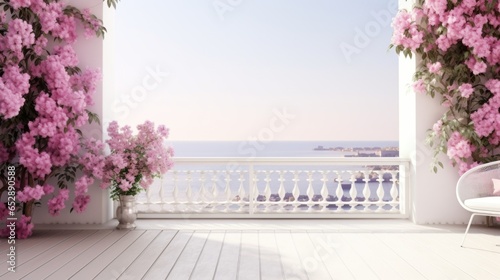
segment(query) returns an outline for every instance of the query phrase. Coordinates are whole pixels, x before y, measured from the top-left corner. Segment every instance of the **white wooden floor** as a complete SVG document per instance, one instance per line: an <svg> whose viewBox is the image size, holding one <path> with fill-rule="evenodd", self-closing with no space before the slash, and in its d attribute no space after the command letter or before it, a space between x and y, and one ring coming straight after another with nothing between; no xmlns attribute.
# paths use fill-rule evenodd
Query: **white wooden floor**
<svg viewBox="0 0 500 280"><path fill-rule="evenodd" d="M199 220L140 220L136 230L128 231L113 230L114 222L101 226L39 226L30 239L17 241L17 268L15 273L8 272L5 260L1 262L0 279L131 279L192 279L196 280L209 279L309 279L313 280L334 279L500 279L500 229L474 225L463 249L459 246L465 226L440 225L436 226L418 226L406 221L362 220ZM8 244L2 242L0 249L2 255L6 258Z"/></svg>

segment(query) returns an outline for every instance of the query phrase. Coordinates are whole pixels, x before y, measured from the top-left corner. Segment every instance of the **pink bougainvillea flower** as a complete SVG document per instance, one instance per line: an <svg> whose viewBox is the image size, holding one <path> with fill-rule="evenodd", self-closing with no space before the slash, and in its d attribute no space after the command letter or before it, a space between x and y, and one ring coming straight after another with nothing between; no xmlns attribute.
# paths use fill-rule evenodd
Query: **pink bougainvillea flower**
<svg viewBox="0 0 500 280"><path fill-rule="evenodd" d="M472 85L469 83L464 83L458 88L461 93L461 96L465 98L469 98L473 92L474 91Z"/></svg>
<svg viewBox="0 0 500 280"><path fill-rule="evenodd" d="M429 64L427 66L428 68L430 73L439 73L439 70L440 72L442 66L440 62L435 62L437 63Z"/></svg>
<svg viewBox="0 0 500 280"><path fill-rule="evenodd" d="M60 211L66 207L65 203L67 199L68 201L69 195L69 190L65 189L60 189L58 195L48 201L48 205L49 213L54 216L57 216L60 212Z"/></svg>
<svg viewBox="0 0 500 280"><path fill-rule="evenodd" d="M418 79L413 85L413 90L417 93L424 94L428 91L426 91L426 86L423 80L422 79Z"/></svg>

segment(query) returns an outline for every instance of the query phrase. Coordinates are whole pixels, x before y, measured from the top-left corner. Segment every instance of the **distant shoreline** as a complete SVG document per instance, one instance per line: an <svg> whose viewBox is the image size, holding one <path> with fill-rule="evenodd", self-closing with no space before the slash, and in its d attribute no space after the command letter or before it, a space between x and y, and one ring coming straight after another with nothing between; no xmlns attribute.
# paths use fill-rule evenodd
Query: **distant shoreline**
<svg viewBox="0 0 500 280"><path fill-rule="evenodd" d="M345 157L399 157L399 147L383 147L385 148L377 147L336 147L326 147L319 145L315 148L312 149L315 151L325 151L342 152L355 153L353 154L347 154L343 156Z"/></svg>

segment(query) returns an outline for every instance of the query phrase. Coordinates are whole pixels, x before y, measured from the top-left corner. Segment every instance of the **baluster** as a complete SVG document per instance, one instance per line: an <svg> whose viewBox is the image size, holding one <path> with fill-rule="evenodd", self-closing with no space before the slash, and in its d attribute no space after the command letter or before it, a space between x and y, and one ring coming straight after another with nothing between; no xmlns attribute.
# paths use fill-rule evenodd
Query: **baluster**
<svg viewBox="0 0 500 280"><path fill-rule="evenodd" d="M355 206L358 204L356 203L357 193L358 193L356 187L356 171L350 171L351 175L350 179L351 185L349 193L351 198L351 200L349 204L351 205L351 207L350 211L356 211Z"/></svg>
<svg viewBox="0 0 500 280"><path fill-rule="evenodd" d="M271 181L270 177L270 173L273 171L264 171L266 175L265 179L264 180L266 183L264 191L264 197L265 195L264 201L267 202L265 205L264 211L267 213L270 207L269 202L270 202L271 194L270 181Z"/></svg>
<svg viewBox="0 0 500 280"><path fill-rule="evenodd" d="M227 203L231 203L232 199L232 195L230 187L230 182L231 180L230 175L230 171L226 171L226 175L225 180L226 184L225 188L226 200Z"/></svg>
<svg viewBox="0 0 500 280"><path fill-rule="evenodd" d="M212 181L212 189L211 193L213 198L212 202L217 203L218 192L217 187L217 180L218 172L217 170L213 170L213 173L211 181ZM216 207L212 208L215 209L215 208Z"/></svg>
<svg viewBox="0 0 500 280"><path fill-rule="evenodd" d="M240 170L238 170L238 171L240 175L239 179L240 183L238 194L240 199L240 203L242 204L246 203L244 201L245 194L244 181L245 181L243 172Z"/></svg>
<svg viewBox="0 0 500 280"><path fill-rule="evenodd" d="M264 193L265 197L265 201L269 202L270 200L271 195L270 180L271 182L270 175L270 171L265 171L266 175L266 176L264 180L266 183Z"/></svg>
<svg viewBox="0 0 500 280"><path fill-rule="evenodd" d="M226 213L231 211L232 195L232 194L230 186L231 179L230 176L230 171L228 170L226 170L225 175L224 182L225 180L225 187L224 191L225 197L224 208L224 212L226 212Z"/></svg>
<svg viewBox="0 0 500 280"><path fill-rule="evenodd" d="M258 206L258 201L259 192L257 186L258 178L257 174L254 170L252 165L250 165L249 170L249 184L250 182L249 189L249 207L250 215L252 215L256 209L256 203Z"/></svg>
<svg viewBox="0 0 500 280"><path fill-rule="evenodd" d="M367 211L369 210L369 206L371 206L368 204L370 200L371 192L369 186L369 182L370 180L369 175L370 177L370 173L369 171L365 171L363 172L364 176L364 180L365 184L362 192L363 196L363 201L365 202L364 206L364 210Z"/></svg>
<svg viewBox="0 0 500 280"><path fill-rule="evenodd" d="M198 202L204 204L205 200L205 182L206 180L205 175L205 171L201 170L202 171L198 171L200 175L199 182L200 180L200 189L198 195Z"/></svg>
<svg viewBox="0 0 500 280"><path fill-rule="evenodd" d="M178 174L177 170L174 170L173 173L173 189L172 193L174 204L175 205L177 205L179 201L178 200Z"/></svg>
<svg viewBox="0 0 500 280"><path fill-rule="evenodd" d="M335 171L337 175L337 180L336 178L337 184L337 188L335 193L337 197L337 201L336 203L338 207L338 211L342 211L342 206L345 205L342 200L344 191L343 192L342 183L343 180L340 172L336 171Z"/></svg>
<svg viewBox="0 0 500 280"><path fill-rule="evenodd" d="M298 199L300 195L300 191L298 186L299 178L299 173L300 171L295 170L294 172L294 176L293 180L294 182L294 186L292 192L293 197L295 202L298 202ZM298 204L297 204L293 206L293 211L296 211L298 206Z"/></svg>
<svg viewBox="0 0 500 280"><path fill-rule="evenodd" d="M308 197L308 202L312 202L315 193L312 185L313 180L312 176L313 172L311 171L307 171L308 179L307 178L308 183L308 187L306 193Z"/></svg>
<svg viewBox="0 0 500 280"><path fill-rule="evenodd" d="M163 176L161 176L160 179L160 189L159 193L160 197L160 203L163 204L164 204L164 191L163 180Z"/></svg>
<svg viewBox="0 0 500 280"><path fill-rule="evenodd" d="M379 184L377 188L377 193L378 199L377 206L377 211L383 211L383 203L384 205L383 199L385 191L384 192L383 183L383 178L384 172L382 171L377 171L378 175L378 179L376 180L380 183Z"/></svg>
<svg viewBox="0 0 500 280"><path fill-rule="evenodd" d="M280 173L278 181L280 182L278 193L278 194L280 198L280 202L281 206L280 205L279 211L282 211L284 208L284 200L286 193L284 185L285 178L284 180L284 173L287 171L280 170L279 173Z"/></svg>
<svg viewBox="0 0 500 280"><path fill-rule="evenodd" d="M396 210L397 205L399 205L399 192L397 186L398 181L397 176L398 171L391 171L391 179L392 185L390 190L390 194L392 198L391 203L392 201L391 205L392 205L394 210ZM401 209L398 210L401 211Z"/></svg>
<svg viewBox="0 0 500 280"><path fill-rule="evenodd" d="M192 183L191 185L192 179L192 175L190 170L188 170L187 172L186 170L186 175L187 187L186 194L187 200L189 204L189 207L192 207L193 200L192 187Z"/></svg>
<svg viewBox="0 0 500 280"><path fill-rule="evenodd" d="M320 193L321 193L322 201L322 202L326 202L329 195L329 193L327 187L327 183L328 181L327 176L327 172L325 171L321 171L322 175L322 177L321 181L323 182L322 187ZM323 207L322 208L321 207L322 211L326 211L327 204L325 203Z"/></svg>

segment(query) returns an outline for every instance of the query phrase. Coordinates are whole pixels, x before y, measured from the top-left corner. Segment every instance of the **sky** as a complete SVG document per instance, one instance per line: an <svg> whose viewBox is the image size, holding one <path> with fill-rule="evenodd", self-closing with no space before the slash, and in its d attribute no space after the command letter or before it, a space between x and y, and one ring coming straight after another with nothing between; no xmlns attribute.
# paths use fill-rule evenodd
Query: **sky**
<svg viewBox="0 0 500 280"><path fill-rule="evenodd" d="M115 18L115 92L107 94L104 119L134 125L150 120L171 128L170 140L193 140L240 141L254 138L258 139L287 141L330 140L398 140L398 84L397 57L394 51L388 49L392 32L389 22L396 11L396 1L353 0L349 1L315 0L142 0L138 1L121 1L117 7Z"/></svg>

